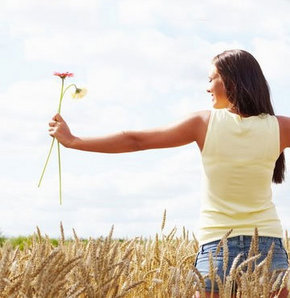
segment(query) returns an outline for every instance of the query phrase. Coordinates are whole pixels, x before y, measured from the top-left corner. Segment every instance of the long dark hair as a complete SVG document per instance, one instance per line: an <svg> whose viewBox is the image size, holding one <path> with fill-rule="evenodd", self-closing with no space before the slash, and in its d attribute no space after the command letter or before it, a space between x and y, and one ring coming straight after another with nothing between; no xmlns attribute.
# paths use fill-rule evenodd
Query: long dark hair
<svg viewBox="0 0 290 298"><path fill-rule="evenodd" d="M249 116L259 115L263 113L274 115L274 110L270 98L270 94L269 87L259 64L255 58L249 53L243 50L236 49L234 50L228 50L214 57L212 62L216 67L223 80L225 87L228 99L233 105L233 107L238 114ZM276 162L273 174L272 181L275 183L282 183L284 179L285 167L285 160L284 153L282 152Z"/></svg>

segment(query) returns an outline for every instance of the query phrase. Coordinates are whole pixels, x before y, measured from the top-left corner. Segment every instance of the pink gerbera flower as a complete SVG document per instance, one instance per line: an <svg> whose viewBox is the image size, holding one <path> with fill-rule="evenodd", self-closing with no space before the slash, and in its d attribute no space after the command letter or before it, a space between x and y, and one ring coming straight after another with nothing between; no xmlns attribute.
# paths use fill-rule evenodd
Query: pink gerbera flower
<svg viewBox="0 0 290 298"><path fill-rule="evenodd" d="M54 72L54 75L59 77L60 79L61 77L61 88L59 100L58 108L57 112L60 113L61 109L61 106L63 98L67 90L72 87L75 88L75 93L73 94L73 98L80 98L84 96L85 96L86 92L87 92L85 88L79 89L74 83L70 84L67 86L65 86L65 79L68 77L73 77L73 73L67 72L62 73L58 72ZM60 150L60 146L58 141L57 140L58 159L59 179L59 194L60 204L62 204L62 192L61 175L61 171ZM38 185L39 188L45 172L52 150L54 145L55 137L51 140L51 144L47 158L43 169L41 175Z"/></svg>
<svg viewBox="0 0 290 298"><path fill-rule="evenodd" d="M54 74L55 76L59 76L61 79L65 79L67 77L73 77L73 73L66 72L64 73L55 72Z"/></svg>

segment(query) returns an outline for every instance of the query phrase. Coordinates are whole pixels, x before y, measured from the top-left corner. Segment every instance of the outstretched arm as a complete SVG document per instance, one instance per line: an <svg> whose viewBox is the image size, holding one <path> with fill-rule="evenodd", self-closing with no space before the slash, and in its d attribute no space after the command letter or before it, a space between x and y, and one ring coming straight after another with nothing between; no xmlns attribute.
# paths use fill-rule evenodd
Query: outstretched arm
<svg viewBox="0 0 290 298"><path fill-rule="evenodd" d="M141 131L127 131L101 137L77 137L72 135L66 123L59 114L55 115L49 125L49 134L57 139L62 144L66 147L81 150L106 153L120 153L151 149L175 147L184 145L196 141L199 137L199 132L202 131L202 125L204 125L203 117L205 112L195 112L188 118L178 123L164 127Z"/></svg>

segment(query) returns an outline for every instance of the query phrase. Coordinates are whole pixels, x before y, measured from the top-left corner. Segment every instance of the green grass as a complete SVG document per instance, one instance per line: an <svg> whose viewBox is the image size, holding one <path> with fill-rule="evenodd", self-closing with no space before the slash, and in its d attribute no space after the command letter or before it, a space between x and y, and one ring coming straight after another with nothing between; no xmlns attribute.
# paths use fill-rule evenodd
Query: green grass
<svg viewBox="0 0 290 298"><path fill-rule="evenodd" d="M31 245L33 241L33 235L29 235L31 236L24 236L10 237L0 236L0 247L2 247L3 246L5 242L9 242L13 248L14 248L18 247L21 251L26 247L32 246ZM59 240L52 238L49 239L51 244L56 247L59 243Z"/></svg>

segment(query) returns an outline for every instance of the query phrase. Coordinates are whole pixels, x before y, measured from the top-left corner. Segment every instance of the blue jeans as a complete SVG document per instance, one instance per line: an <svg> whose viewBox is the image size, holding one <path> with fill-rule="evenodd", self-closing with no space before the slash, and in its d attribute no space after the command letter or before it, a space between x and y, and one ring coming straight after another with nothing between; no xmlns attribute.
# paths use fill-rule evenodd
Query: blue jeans
<svg viewBox="0 0 290 298"><path fill-rule="evenodd" d="M275 248L274 246L272 261L270 269L271 271L278 270L287 270L289 265L287 252L283 246L281 238L270 237L262 236L258 236L259 244L259 253L261 253L261 257L257 259L256 264L259 264L267 255L273 242L275 243ZM223 262L223 249L221 248L220 252L216 255L217 244L221 241L217 240L203 245L200 248L195 262L195 266L203 276L209 273L209 253L211 250L214 262L217 269L216 273L220 276L222 282L224 277ZM252 238L251 236L245 236L241 235L241 236L232 237L227 239L229 253L227 270L225 271L227 276L232 266L233 261L238 254L242 254L237 265L247 259L250 246ZM205 278L206 291L211 291L211 279ZM218 287L216 282L214 285L214 292L218 292Z"/></svg>

